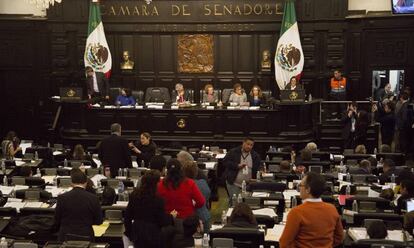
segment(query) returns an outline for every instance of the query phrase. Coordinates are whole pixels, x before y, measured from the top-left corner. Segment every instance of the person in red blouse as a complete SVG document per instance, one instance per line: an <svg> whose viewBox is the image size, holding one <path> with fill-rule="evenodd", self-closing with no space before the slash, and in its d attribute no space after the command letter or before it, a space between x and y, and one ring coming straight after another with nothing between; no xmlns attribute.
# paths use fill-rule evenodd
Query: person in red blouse
<svg viewBox="0 0 414 248"><path fill-rule="evenodd" d="M165 209L166 213L170 213L178 218L183 219L194 214L196 208L201 208L205 204L205 200L202 194L193 180L185 177L182 170L182 166L180 162L176 159L170 159L167 164L167 176L158 183L157 190L159 196L164 199L165 203Z"/></svg>

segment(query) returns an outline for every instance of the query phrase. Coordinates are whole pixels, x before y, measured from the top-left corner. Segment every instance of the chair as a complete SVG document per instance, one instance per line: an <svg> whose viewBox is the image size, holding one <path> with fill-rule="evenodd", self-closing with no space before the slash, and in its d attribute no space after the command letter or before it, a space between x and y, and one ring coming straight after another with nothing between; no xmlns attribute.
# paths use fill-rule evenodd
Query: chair
<svg viewBox="0 0 414 248"><path fill-rule="evenodd" d="M144 92L140 90L138 91L132 90L134 91L131 91L132 98L133 97L136 101L136 103L140 104L138 105L144 104Z"/></svg>
<svg viewBox="0 0 414 248"><path fill-rule="evenodd" d="M259 248L259 245L264 244L264 232L262 232L258 229L254 228L245 228L227 227L210 231L210 237L213 241L216 238L226 238L234 240L234 246L240 248Z"/></svg>
<svg viewBox="0 0 414 248"><path fill-rule="evenodd" d="M253 182L255 183L250 183L248 186L248 191L263 191L278 192L282 192L286 189L286 185L285 183L273 182Z"/></svg>
<svg viewBox="0 0 414 248"><path fill-rule="evenodd" d="M233 239L227 238L214 238L212 241L212 248L233 248L234 243Z"/></svg>
<svg viewBox="0 0 414 248"><path fill-rule="evenodd" d="M109 95L110 99L109 100L111 104L114 104L116 99L120 94L121 96L121 88L119 87L113 87L109 89Z"/></svg>
<svg viewBox="0 0 414 248"><path fill-rule="evenodd" d="M55 168L45 168L44 170L44 174L47 176L53 176L57 175L57 169Z"/></svg>
<svg viewBox="0 0 414 248"><path fill-rule="evenodd" d="M97 168L88 168L90 169L86 169L86 174L88 177L92 177L98 174L99 174L99 169Z"/></svg>
<svg viewBox="0 0 414 248"><path fill-rule="evenodd" d="M39 177L28 177L26 178L25 179L25 184L30 187L35 186L44 186L45 184L45 180Z"/></svg>
<svg viewBox="0 0 414 248"><path fill-rule="evenodd" d="M106 210L105 211L105 220L106 220L113 223L121 223L123 218L122 211L123 210L119 210L110 209Z"/></svg>
<svg viewBox="0 0 414 248"><path fill-rule="evenodd" d="M26 181L24 177L14 176L16 177L12 177L12 184L15 185L25 185L26 183Z"/></svg>
<svg viewBox="0 0 414 248"><path fill-rule="evenodd" d="M272 98L272 91L270 90L262 90L262 93L266 100L268 100Z"/></svg>
<svg viewBox="0 0 414 248"><path fill-rule="evenodd" d="M145 98L145 102L155 102L166 103L171 102L171 100L169 92L167 88L165 87L150 87L146 89Z"/></svg>
<svg viewBox="0 0 414 248"><path fill-rule="evenodd" d="M225 88L227 89L223 89L222 94L222 103L228 103L231 93L233 93L233 89L231 88L232 89L228 88Z"/></svg>
<svg viewBox="0 0 414 248"><path fill-rule="evenodd" d="M71 185L71 178L58 178L58 186L61 187L70 187Z"/></svg>
<svg viewBox="0 0 414 248"><path fill-rule="evenodd" d="M394 240L380 239L362 239L354 242L350 247L355 248L402 248L409 247L403 242Z"/></svg>

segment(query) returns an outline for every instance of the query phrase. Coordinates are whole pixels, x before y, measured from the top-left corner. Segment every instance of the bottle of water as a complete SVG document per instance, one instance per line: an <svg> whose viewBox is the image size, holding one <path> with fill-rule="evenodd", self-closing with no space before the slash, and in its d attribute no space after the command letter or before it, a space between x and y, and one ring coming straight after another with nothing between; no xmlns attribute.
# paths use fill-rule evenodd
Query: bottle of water
<svg viewBox="0 0 414 248"><path fill-rule="evenodd" d="M40 168L37 168L36 172L36 176L39 177L41 177L41 172Z"/></svg>
<svg viewBox="0 0 414 248"><path fill-rule="evenodd" d="M140 166L144 168L145 167L145 163L144 160L142 160Z"/></svg>
<svg viewBox="0 0 414 248"><path fill-rule="evenodd" d="M375 146L374 150L374 154L377 154L377 148Z"/></svg>
<svg viewBox="0 0 414 248"><path fill-rule="evenodd" d="M64 167L68 167L68 161L65 157L64 162Z"/></svg>
<svg viewBox="0 0 414 248"><path fill-rule="evenodd" d="M208 248L209 246L209 237L207 233L204 233L202 241L202 247L204 248Z"/></svg>
<svg viewBox="0 0 414 248"><path fill-rule="evenodd" d="M358 204L356 200L354 200L352 204L352 211L357 212L358 212Z"/></svg>
<svg viewBox="0 0 414 248"><path fill-rule="evenodd" d="M273 146L269 146L269 148L268 152L273 152Z"/></svg>
<svg viewBox="0 0 414 248"><path fill-rule="evenodd" d="M50 142L47 142L47 147L50 148Z"/></svg>
<svg viewBox="0 0 414 248"><path fill-rule="evenodd" d="M293 196L291 202L291 208L293 208L297 206L297 200L296 196Z"/></svg>
<svg viewBox="0 0 414 248"><path fill-rule="evenodd" d="M269 161L270 160L269 155L266 155L266 161Z"/></svg>
<svg viewBox="0 0 414 248"><path fill-rule="evenodd" d="M311 102L312 100L312 96L310 92L309 95L308 101Z"/></svg>
<svg viewBox="0 0 414 248"><path fill-rule="evenodd" d="M53 179L53 186L57 187L58 186L57 177L56 175Z"/></svg>
<svg viewBox="0 0 414 248"><path fill-rule="evenodd" d="M256 180L259 182L261 179L261 172L258 170L256 174Z"/></svg>
<svg viewBox="0 0 414 248"><path fill-rule="evenodd" d="M36 160L40 160L39 159L38 151L35 151L34 159Z"/></svg>
<svg viewBox="0 0 414 248"><path fill-rule="evenodd" d="M5 173L6 175L6 168L5 163L3 160L1 163L1 169L4 175Z"/></svg>
<svg viewBox="0 0 414 248"><path fill-rule="evenodd" d="M264 245L260 245L259 248L264 248Z"/></svg>
<svg viewBox="0 0 414 248"><path fill-rule="evenodd" d="M223 226L227 224L227 217L226 212L224 209L222 212L221 221Z"/></svg>
<svg viewBox="0 0 414 248"><path fill-rule="evenodd" d="M7 175L4 175L3 180L3 186L8 186L8 180Z"/></svg>
<svg viewBox="0 0 414 248"><path fill-rule="evenodd" d="M118 194L122 194L124 191L124 185L122 181L120 179L118 186Z"/></svg>
<svg viewBox="0 0 414 248"><path fill-rule="evenodd" d="M247 181L243 180L242 185L242 194L245 194L247 190L247 187L246 182Z"/></svg>
<svg viewBox="0 0 414 248"><path fill-rule="evenodd" d="M346 188L346 195L351 195L351 189L350 185L347 185Z"/></svg>
<svg viewBox="0 0 414 248"><path fill-rule="evenodd" d="M234 208L237 204L237 198L236 194L233 194L232 199L232 205Z"/></svg>
<svg viewBox="0 0 414 248"><path fill-rule="evenodd" d="M122 177L123 176L123 172L122 168L119 168L118 171L118 176Z"/></svg>
<svg viewBox="0 0 414 248"><path fill-rule="evenodd" d="M351 182L351 176L349 172L346 174L346 180L347 182Z"/></svg>
<svg viewBox="0 0 414 248"><path fill-rule="evenodd" d="M395 183L396 179L396 178L395 174L392 174L391 177L391 183Z"/></svg>
<svg viewBox="0 0 414 248"><path fill-rule="evenodd" d="M237 203L242 203L243 201L242 195L240 193L237 198Z"/></svg>
<svg viewBox="0 0 414 248"><path fill-rule="evenodd" d="M342 159L340 162L340 167L342 168L344 165L344 163Z"/></svg>
<svg viewBox="0 0 414 248"><path fill-rule="evenodd" d="M204 151L205 151L206 147L203 143L201 150Z"/></svg>
<svg viewBox="0 0 414 248"><path fill-rule="evenodd" d="M128 176L128 170L129 169L125 168L123 170L123 176L126 177Z"/></svg>
<svg viewBox="0 0 414 248"><path fill-rule="evenodd" d="M0 248L8 248L8 244L6 238L4 237L2 237L0 243Z"/></svg>

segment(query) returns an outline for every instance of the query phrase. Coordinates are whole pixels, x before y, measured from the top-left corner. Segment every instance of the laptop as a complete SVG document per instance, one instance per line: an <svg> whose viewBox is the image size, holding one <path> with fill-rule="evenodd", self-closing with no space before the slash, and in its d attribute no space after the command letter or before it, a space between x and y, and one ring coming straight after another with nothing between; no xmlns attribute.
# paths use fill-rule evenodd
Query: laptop
<svg viewBox="0 0 414 248"><path fill-rule="evenodd" d="M301 89L297 89L299 90L281 90L280 93L280 100L283 101L287 102L292 101L304 101L305 99L305 90Z"/></svg>
<svg viewBox="0 0 414 248"><path fill-rule="evenodd" d="M414 211L414 199L410 199L412 200L408 200L407 203L407 212L411 212Z"/></svg>
<svg viewBox="0 0 414 248"><path fill-rule="evenodd" d="M61 87L59 90L60 96L60 100L63 102L78 102L82 100L83 92L82 88L76 87Z"/></svg>

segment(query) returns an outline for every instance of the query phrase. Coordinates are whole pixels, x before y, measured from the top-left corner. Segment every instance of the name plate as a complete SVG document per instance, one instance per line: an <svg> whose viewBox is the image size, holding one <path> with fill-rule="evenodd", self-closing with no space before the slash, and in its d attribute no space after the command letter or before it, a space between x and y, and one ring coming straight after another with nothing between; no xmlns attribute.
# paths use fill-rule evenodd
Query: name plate
<svg viewBox="0 0 414 248"><path fill-rule="evenodd" d="M180 109L179 108L179 106L175 105L171 106L171 109L176 110Z"/></svg>
<svg viewBox="0 0 414 248"><path fill-rule="evenodd" d="M143 106L142 105L138 105L134 107L137 109L143 109Z"/></svg>
<svg viewBox="0 0 414 248"><path fill-rule="evenodd" d="M206 109L209 110L214 110L215 109L214 106L207 106Z"/></svg>

